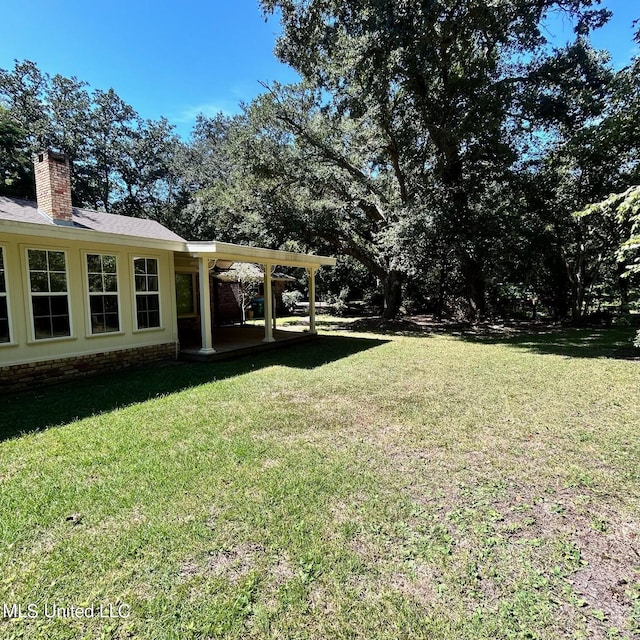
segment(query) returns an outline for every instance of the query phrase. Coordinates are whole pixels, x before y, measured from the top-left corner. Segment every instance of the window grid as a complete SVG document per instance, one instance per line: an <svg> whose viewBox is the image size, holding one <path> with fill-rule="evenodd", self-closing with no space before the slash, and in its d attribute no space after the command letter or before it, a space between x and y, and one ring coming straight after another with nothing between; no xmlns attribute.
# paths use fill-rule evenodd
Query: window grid
<svg viewBox="0 0 640 640"><path fill-rule="evenodd" d="M71 331L67 284L66 257L64 251L28 249L29 282L31 295L34 336L36 340L71 336Z"/></svg>
<svg viewBox="0 0 640 640"><path fill-rule="evenodd" d="M158 260L155 258L134 258L134 271L135 285L137 329L160 328L159 282L158 279Z"/></svg>
<svg viewBox="0 0 640 640"><path fill-rule="evenodd" d="M0 343L7 343L11 341L9 322L7 291L5 270L4 261L4 248L0 246Z"/></svg>
<svg viewBox="0 0 640 640"><path fill-rule="evenodd" d="M99 254L86 254L87 268L87 280L89 295L89 305L91 334L98 334L116 332L120 331L118 296L117 269L117 259L115 255Z"/></svg>

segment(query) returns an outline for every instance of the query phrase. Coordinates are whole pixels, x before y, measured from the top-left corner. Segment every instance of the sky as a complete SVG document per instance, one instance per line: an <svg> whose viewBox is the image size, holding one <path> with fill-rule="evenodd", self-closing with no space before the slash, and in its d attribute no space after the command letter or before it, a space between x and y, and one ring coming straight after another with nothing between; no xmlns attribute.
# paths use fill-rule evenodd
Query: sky
<svg viewBox="0 0 640 640"><path fill-rule="evenodd" d="M88 82L92 89L113 89L144 118L156 119L163 116L175 125L179 135L188 136L198 113L213 115L220 111L229 114L237 112L241 101L247 102L264 90L259 82L294 82L297 78L295 72L278 61L272 52L280 28L277 19L265 20L255 0L0 0L0 69L12 69L15 60L32 60L44 72L77 78ZM592 38L596 46L610 51L615 68L625 66L638 51L633 42L632 20L640 18L640 0L604 0L603 5L615 12L612 21ZM559 39L571 37L570 25L556 19L551 27Z"/></svg>

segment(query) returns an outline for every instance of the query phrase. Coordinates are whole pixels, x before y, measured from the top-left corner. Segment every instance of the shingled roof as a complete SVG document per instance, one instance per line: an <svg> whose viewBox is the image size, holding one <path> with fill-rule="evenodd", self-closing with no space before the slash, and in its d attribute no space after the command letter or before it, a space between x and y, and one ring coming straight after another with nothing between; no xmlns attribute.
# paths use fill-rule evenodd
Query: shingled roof
<svg viewBox="0 0 640 640"><path fill-rule="evenodd" d="M88 210L73 207L71 228L92 230L105 233L156 240L185 242L185 240L156 221ZM45 214L39 211L36 202L0 196L0 220L5 220L38 224L45 226L60 226Z"/></svg>

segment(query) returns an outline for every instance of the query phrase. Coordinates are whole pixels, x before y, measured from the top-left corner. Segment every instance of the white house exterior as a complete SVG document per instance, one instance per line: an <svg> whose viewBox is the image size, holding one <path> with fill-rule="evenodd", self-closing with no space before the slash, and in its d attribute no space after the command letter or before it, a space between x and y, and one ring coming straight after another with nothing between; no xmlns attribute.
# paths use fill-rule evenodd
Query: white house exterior
<svg viewBox="0 0 640 640"><path fill-rule="evenodd" d="M209 273L211 267L226 268L239 261L261 264L265 274L265 342L272 341L271 272L278 266L300 266L309 272L310 312L310 332L315 334L314 287L315 272L321 265L335 265L333 258L215 242L189 242L154 221L79 209L71 206L70 172L67 158L50 150L35 157L37 202L0 197L0 390L31 386L80 374L96 372L151 361L177 358L179 353L178 306L176 299L176 281L181 289L193 282L194 301L191 309L185 309L185 291L181 290L180 314L192 317L200 326L202 355L215 353L212 328Z"/></svg>

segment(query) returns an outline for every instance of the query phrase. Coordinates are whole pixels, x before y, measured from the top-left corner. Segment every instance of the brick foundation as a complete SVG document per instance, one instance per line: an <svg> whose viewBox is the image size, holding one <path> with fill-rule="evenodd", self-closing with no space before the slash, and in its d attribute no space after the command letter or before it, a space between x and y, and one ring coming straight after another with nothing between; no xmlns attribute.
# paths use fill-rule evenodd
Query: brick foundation
<svg viewBox="0 0 640 640"><path fill-rule="evenodd" d="M118 370L133 366L153 363L159 361L176 359L176 343L166 343L160 345L156 345L113 351L96 353L87 355L0 367L0 394L26 389L68 380L77 377Z"/></svg>

